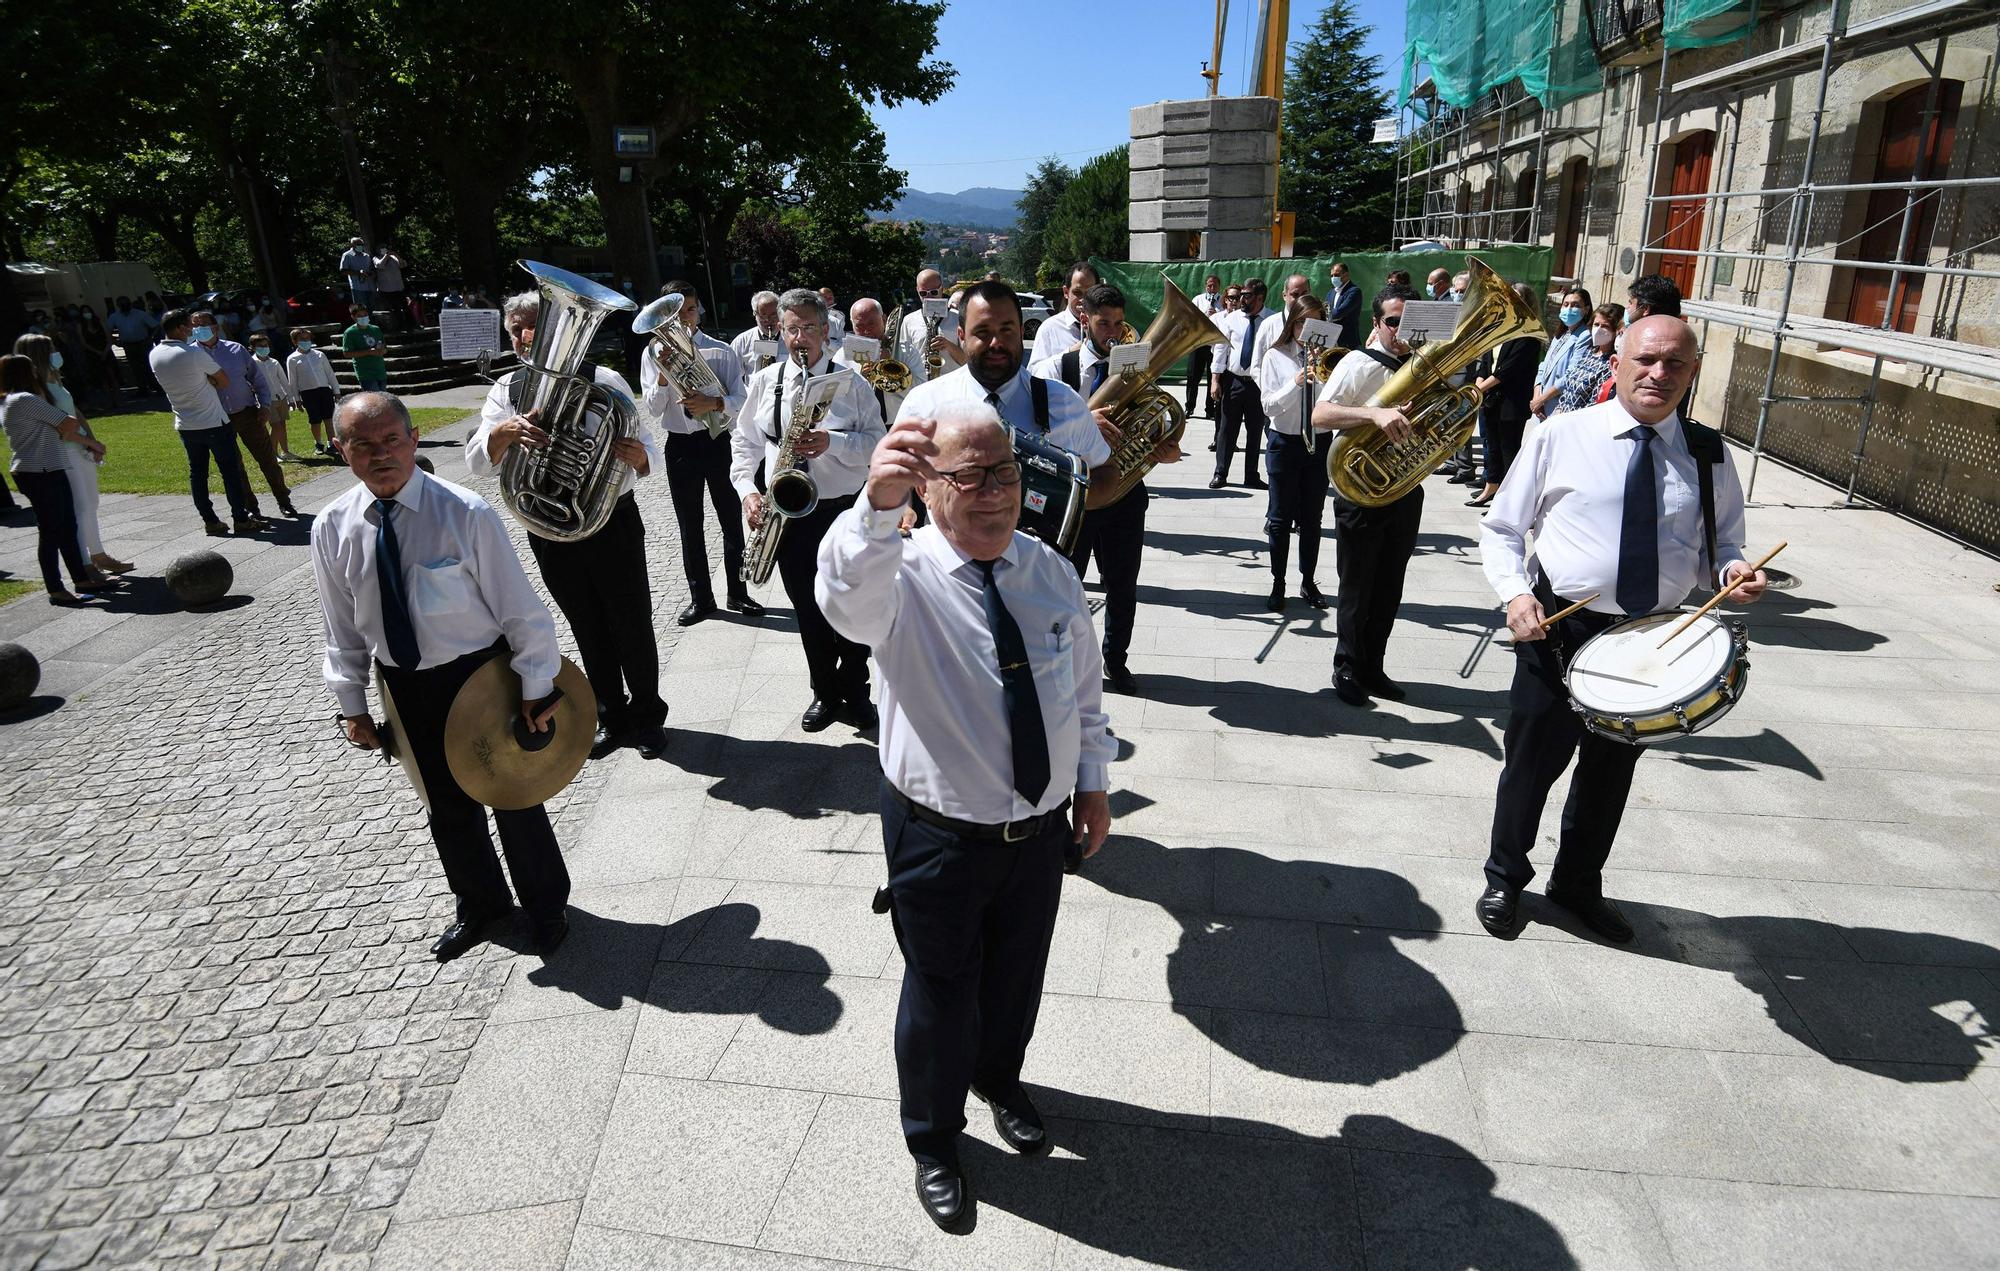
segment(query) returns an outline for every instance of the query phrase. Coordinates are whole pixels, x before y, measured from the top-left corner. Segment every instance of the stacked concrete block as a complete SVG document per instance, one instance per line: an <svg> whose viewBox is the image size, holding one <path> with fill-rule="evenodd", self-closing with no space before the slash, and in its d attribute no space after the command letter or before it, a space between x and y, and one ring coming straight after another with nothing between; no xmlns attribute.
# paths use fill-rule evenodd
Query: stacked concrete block
<svg viewBox="0 0 2000 1271"><path fill-rule="evenodd" d="M1154 103L1132 109L1130 160L1130 259L1145 261L1263 257L1269 255L1272 199L1276 191L1278 102L1268 97L1219 97Z"/></svg>

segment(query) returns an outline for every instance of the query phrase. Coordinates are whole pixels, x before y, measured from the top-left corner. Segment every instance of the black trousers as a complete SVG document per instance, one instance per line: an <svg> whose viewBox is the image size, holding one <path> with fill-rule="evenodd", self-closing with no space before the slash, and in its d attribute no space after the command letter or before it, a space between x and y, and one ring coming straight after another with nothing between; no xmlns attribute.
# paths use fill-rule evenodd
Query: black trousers
<svg viewBox="0 0 2000 1271"><path fill-rule="evenodd" d="M1282 586L1288 561L1290 532L1297 530L1301 582L1315 584L1329 480L1324 451L1332 444L1321 435L1313 438L1284 434L1272 429L1266 437L1265 462L1270 485L1265 526L1274 581Z"/></svg>
<svg viewBox="0 0 2000 1271"><path fill-rule="evenodd" d="M529 533L528 541L550 593L574 632L584 672L597 698L599 720L613 733L663 724L669 709L658 692L659 666L642 519L631 492L619 498L606 525L591 537L571 543L555 542Z"/></svg>
<svg viewBox="0 0 2000 1271"><path fill-rule="evenodd" d="M825 618L814 594L819 543L835 519L856 501L852 495L822 500L810 515L792 520L785 528L778 545L776 567L794 610L806 656L814 697L827 702L864 702L869 696L868 648L840 635Z"/></svg>
<svg viewBox="0 0 2000 1271"><path fill-rule="evenodd" d="M666 477L679 532L684 568L693 602L704 607L714 607L715 599L706 547L703 500L704 490L717 515L723 540L726 595L737 596L745 590L740 578L744 539L740 500L729 480L730 450L728 434L712 438L705 429L692 433L669 433L665 440Z"/></svg>
<svg viewBox="0 0 2000 1271"><path fill-rule="evenodd" d="M1210 346L1201 346L1187 357L1187 377L1185 395L1185 409L1188 416L1193 416L1198 393L1210 378L1213 356ZM1206 412L1208 418L1217 418L1217 404L1211 396Z"/></svg>
<svg viewBox="0 0 2000 1271"><path fill-rule="evenodd" d="M1576 755L1577 764L1562 818L1558 852L1550 873L1549 889L1585 896L1601 896L1601 874L1622 818L1635 767L1645 748L1606 739L1585 729L1572 707L1563 679L1568 658L1587 640L1618 621L1619 617L1582 610L1564 619L1543 640L1518 644L1505 733L1505 760L1499 781L1486 876L1493 885L1521 889L1536 875L1529 858L1550 788ZM1543 586L1536 591L1546 613L1566 605Z"/></svg>
<svg viewBox="0 0 2000 1271"><path fill-rule="evenodd" d="M213 428L179 431L178 435L188 456L191 499L205 523L215 523L217 519L208 491L208 476L211 459L220 473L227 502L235 519L242 520L255 514L256 503L250 491L237 446L237 436L231 424L224 424Z"/></svg>
<svg viewBox="0 0 2000 1271"><path fill-rule="evenodd" d="M884 780L881 807L892 919L906 966L894 1035L903 1128L909 1150L918 1161L955 1166L969 1088L1024 1116L1029 1108L1019 1078L1033 1033L1061 891L1063 850L1072 833L1060 817L1051 829L1016 844L970 839L911 817Z"/></svg>
<svg viewBox="0 0 2000 1271"><path fill-rule="evenodd" d="M1237 448L1239 432L1243 435L1245 450L1244 483L1248 483L1257 476L1261 440L1266 423L1258 387L1254 379L1225 372L1223 376L1222 426L1217 449L1216 478L1226 479L1231 458Z"/></svg>
<svg viewBox="0 0 2000 1271"><path fill-rule="evenodd" d="M67 474L61 471L15 471L13 480L34 510L38 532L37 549L38 559L47 591L52 594L68 591L62 582L59 563L67 566L73 580L81 584L88 572L81 555L74 502Z"/></svg>
<svg viewBox="0 0 2000 1271"><path fill-rule="evenodd" d="M1482 415L1482 433L1485 443L1485 482L1496 485L1504 481L1507 472L1522 446L1527 422L1525 418L1505 419L1496 414Z"/></svg>
<svg viewBox="0 0 2000 1271"><path fill-rule="evenodd" d="M410 748L429 795L429 828L461 918L475 920L503 913L513 901L487 826L486 809L463 791L452 776L442 749L445 725L453 699L466 680L495 653L483 650L435 668L407 671L385 666L380 669L404 727L398 743ZM515 892L532 921L543 922L562 916L570 890L569 876L545 809L538 805L527 809L492 812Z"/></svg>
<svg viewBox="0 0 2000 1271"><path fill-rule="evenodd" d="M1085 514L1069 558L1080 579L1085 577L1094 552L1105 593L1103 659L1108 667L1125 666L1136 613L1136 587L1140 569L1149 492L1142 480L1122 499L1108 507Z"/></svg>
<svg viewBox="0 0 2000 1271"><path fill-rule="evenodd" d="M1337 498L1335 505L1338 574L1336 671L1382 673L1385 650L1402 597L1408 563L1414 548L1421 519L1423 491L1420 487L1385 507L1368 508Z"/></svg>

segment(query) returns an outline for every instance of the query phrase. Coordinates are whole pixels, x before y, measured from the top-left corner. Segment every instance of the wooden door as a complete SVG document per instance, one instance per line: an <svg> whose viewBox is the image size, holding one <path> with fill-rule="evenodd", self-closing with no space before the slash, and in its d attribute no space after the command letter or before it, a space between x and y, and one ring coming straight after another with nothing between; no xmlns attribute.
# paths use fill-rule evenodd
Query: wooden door
<svg viewBox="0 0 2000 1271"><path fill-rule="evenodd" d="M1914 87L1885 104L1881 144L1870 180L1880 182L1909 180L1914 169L1919 180L1939 180L1949 169L1962 86L1957 80L1940 82L1936 112L1927 129L1923 123L1929 84ZM1904 247L1903 228L1907 190L1878 190L1868 192L1864 229L1852 254L1854 259L1924 263L1943 191L1915 191L1920 197L1910 218L1911 231ZM1905 274L1898 279L1892 306L1890 272L1885 269L1856 271L1849 297L1847 320L1876 328L1893 308L1893 329L1914 333L1926 279L1922 274Z"/></svg>
<svg viewBox="0 0 2000 1271"><path fill-rule="evenodd" d="M1558 232L1557 243L1561 258L1556 275L1570 280L1577 277L1578 259L1587 215L1590 195L1587 181L1588 165L1586 160L1577 157L1565 165L1563 185L1567 192L1567 203L1562 224Z"/></svg>
<svg viewBox="0 0 2000 1271"><path fill-rule="evenodd" d="M1715 132L1703 131L1684 139L1675 146L1669 192L1676 200L1667 204L1657 271L1676 284L1684 298L1692 296L1700 257L1676 254L1701 250L1707 201L1699 198L1681 199L1677 196L1708 193Z"/></svg>

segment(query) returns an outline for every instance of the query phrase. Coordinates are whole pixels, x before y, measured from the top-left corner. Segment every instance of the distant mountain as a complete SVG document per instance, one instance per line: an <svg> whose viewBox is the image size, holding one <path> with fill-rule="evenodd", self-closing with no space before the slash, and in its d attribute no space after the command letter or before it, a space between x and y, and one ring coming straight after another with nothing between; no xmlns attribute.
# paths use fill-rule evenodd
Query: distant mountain
<svg viewBox="0 0 2000 1271"><path fill-rule="evenodd" d="M955 194L905 190L888 213L893 219L918 220L996 230L1011 229L1017 218L1017 203L1023 191L978 186Z"/></svg>

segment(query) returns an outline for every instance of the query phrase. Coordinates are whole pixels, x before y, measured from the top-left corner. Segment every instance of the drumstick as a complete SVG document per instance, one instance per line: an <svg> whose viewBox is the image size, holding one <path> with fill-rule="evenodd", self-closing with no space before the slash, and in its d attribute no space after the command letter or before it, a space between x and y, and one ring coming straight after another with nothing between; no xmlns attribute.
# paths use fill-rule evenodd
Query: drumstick
<svg viewBox="0 0 2000 1271"><path fill-rule="evenodd" d="M1751 578L1767 564L1788 545L1788 541L1782 541L1760 559L1742 578L1720 589L1711 599L1673 628L1659 643L1655 648L1662 648L1675 637L1716 606L1746 580Z"/></svg>
<svg viewBox="0 0 2000 1271"><path fill-rule="evenodd" d="M1594 593L1589 596L1568 606L1554 614L1545 618L1541 624L1542 629L1546 630L1560 620L1582 609L1600 597L1601 593Z"/></svg>

